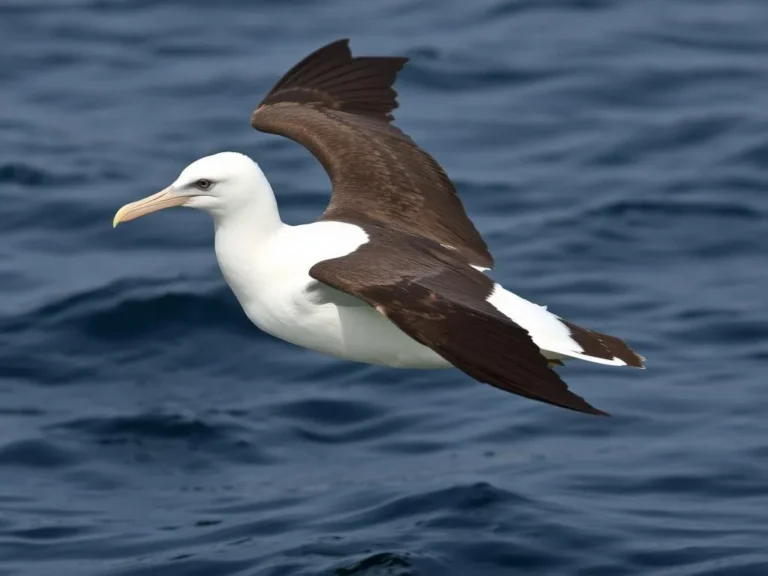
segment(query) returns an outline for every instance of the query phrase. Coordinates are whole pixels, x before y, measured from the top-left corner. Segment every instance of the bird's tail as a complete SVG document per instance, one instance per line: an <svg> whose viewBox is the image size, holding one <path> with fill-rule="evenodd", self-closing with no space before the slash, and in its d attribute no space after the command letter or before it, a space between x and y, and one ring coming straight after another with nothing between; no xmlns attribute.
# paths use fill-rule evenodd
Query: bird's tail
<svg viewBox="0 0 768 576"><path fill-rule="evenodd" d="M616 337L590 330L569 322L550 312L544 307L529 301L505 289L497 283L487 301L511 320L526 329L545 357L552 361L576 358L595 363L618 366L644 367L644 358L635 352L622 340Z"/></svg>
<svg viewBox="0 0 768 576"><path fill-rule="evenodd" d="M570 331L572 339L584 350L578 354L572 352L566 355L579 358L588 361L612 365L625 365L637 368L645 368L645 358L634 351L622 340L616 337L593 331L587 329L567 321L561 320Z"/></svg>

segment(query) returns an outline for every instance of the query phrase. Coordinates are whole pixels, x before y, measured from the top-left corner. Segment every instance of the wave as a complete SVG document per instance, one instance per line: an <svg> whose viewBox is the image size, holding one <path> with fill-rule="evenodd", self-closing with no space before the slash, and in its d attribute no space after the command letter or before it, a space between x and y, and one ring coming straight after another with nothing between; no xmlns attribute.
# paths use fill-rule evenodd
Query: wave
<svg viewBox="0 0 768 576"><path fill-rule="evenodd" d="M57 330L74 332L94 340L114 342L167 333L177 333L185 326L191 325L204 326L210 330L223 330L229 333L242 333L254 337L254 330L226 286L201 288L198 282L132 280L112 282L106 285L66 296L20 315L7 319L6 333L18 333L33 329Z"/></svg>
<svg viewBox="0 0 768 576"><path fill-rule="evenodd" d="M51 434L68 441L92 446L90 458L104 449L104 458L123 461L138 449L142 455L141 462L150 466L157 458L166 459L183 468L187 467L199 470L214 468L221 462L260 465L274 464L277 460L269 451L251 440L252 434L244 419L224 419L208 414L190 415L177 412L152 410L127 415L84 417L61 421L46 428Z"/></svg>
<svg viewBox="0 0 768 576"><path fill-rule="evenodd" d="M47 187L65 185L81 182L85 179L82 175L56 173L39 167L24 163L16 162L0 164L0 184L14 184L26 187Z"/></svg>

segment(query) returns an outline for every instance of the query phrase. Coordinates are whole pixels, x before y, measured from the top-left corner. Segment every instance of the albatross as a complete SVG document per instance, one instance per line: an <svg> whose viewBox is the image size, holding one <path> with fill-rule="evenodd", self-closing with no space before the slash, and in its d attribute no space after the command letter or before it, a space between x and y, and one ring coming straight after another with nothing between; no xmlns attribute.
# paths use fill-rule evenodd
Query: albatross
<svg viewBox="0 0 768 576"><path fill-rule="evenodd" d="M288 71L257 106L249 121L259 131L283 136L305 146L323 166L333 187L330 202L317 222L293 226L282 223L272 187L257 163L241 153L223 152L194 161L164 190L118 209L112 226L166 208L180 205L210 213L215 227L215 252L221 272L250 320L261 330L296 345L351 361L394 367L435 369L455 367L476 380L524 397L586 414L607 415L570 390L553 368L570 358L611 366L644 367L644 360L621 339L580 327L500 286L487 273L495 264L484 239L470 220L452 182L437 161L394 124L393 111L398 105L393 84L407 57L353 57L346 38L317 49Z"/></svg>

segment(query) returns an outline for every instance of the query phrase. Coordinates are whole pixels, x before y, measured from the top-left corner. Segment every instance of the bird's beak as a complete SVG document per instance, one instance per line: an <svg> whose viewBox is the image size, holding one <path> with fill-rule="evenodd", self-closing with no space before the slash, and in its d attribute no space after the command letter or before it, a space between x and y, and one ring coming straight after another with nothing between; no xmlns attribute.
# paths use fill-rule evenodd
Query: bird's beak
<svg viewBox="0 0 768 576"><path fill-rule="evenodd" d="M119 223L129 221L150 213L163 209L184 204L189 198L189 196L178 194L176 191L169 187L157 193L140 200L127 204L119 209L115 215L113 221L113 227L116 227Z"/></svg>

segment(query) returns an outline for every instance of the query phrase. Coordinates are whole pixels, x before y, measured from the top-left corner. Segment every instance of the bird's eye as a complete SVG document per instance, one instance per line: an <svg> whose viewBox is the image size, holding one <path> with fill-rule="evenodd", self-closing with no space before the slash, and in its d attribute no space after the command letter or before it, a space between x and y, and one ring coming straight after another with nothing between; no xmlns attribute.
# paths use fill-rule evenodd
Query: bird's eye
<svg viewBox="0 0 768 576"><path fill-rule="evenodd" d="M198 189L203 190L207 190L211 187L212 183L210 180L206 179L200 179L195 182L195 185Z"/></svg>

